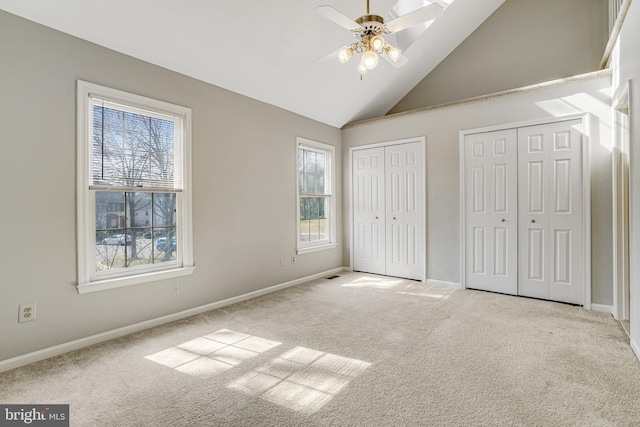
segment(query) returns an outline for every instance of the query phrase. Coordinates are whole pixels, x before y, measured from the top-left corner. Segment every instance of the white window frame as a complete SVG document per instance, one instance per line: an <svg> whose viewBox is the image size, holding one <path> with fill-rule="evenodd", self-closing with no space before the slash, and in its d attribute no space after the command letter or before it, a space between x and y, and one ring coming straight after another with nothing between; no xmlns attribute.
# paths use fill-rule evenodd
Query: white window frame
<svg viewBox="0 0 640 427"><path fill-rule="evenodd" d="M110 88L79 80L77 84L77 214L78 278L77 289L79 293L85 293L99 291L189 275L194 271L192 251L192 223L191 168L191 109L184 107ZM92 141L89 133L91 124L90 96L100 97L129 106L180 117L183 124L183 190L176 193L176 260L162 263L124 268L106 272L96 272L95 263L95 189L90 189L91 181L90 154Z"/></svg>
<svg viewBox="0 0 640 427"><path fill-rule="evenodd" d="M336 237L336 207L337 201L335 195L335 147L330 145L314 141L299 137L296 140L296 233L296 250L297 254L302 254L335 248L337 246ZM329 217L327 222L329 227L329 238L324 240L312 242L304 242L300 240L300 199L299 189L300 185L299 178L299 149L304 148L316 151L327 153L327 159L325 167L325 189L329 189L329 207L324 209L326 215L328 210ZM326 182L328 179L328 186Z"/></svg>

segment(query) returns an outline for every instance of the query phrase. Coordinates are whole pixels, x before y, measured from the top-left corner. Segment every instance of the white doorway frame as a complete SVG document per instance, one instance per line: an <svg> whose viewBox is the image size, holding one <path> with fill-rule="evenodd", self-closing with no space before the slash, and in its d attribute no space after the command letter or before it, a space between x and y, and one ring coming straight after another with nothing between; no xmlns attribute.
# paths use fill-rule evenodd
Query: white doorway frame
<svg viewBox="0 0 640 427"><path fill-rule="evenodd" d="M424 191L421 199L421 208L423 213L421 224L422 232L421 236L422 256L422 263L421 282L426 284L427 276L426 272L427 260L426 235L426 195L427 189L426 184L426 137L423 136L390 141L356 146L349 148L348 180L349 196L348 202L349 216L349 239L350 265L349 270L353 272L354 258L354 232L353 225L354 221L353 200L353 155L354 151L363 150L374 148L386 147L411 143L418 143L422 146L424 157L422 165Z"/></svg>
<svg viewBox="0 0 640 427"><path fill-rule="evenodd" d="M612 174L613 213L612 217L613 223L613 315L616 320L623 321L630 319L630 239L629 216L630 197L629 180L630 144L629 86L627 82L621 94L612 103L613 121L614 125L613 137Z"/></svg>
<svg viewBox="0 0 640 427"><path fill-rule="evenodd" d="M583 189L583 227L584 245L583 249L584 265L583 303L584 309L591 310L592 306L591 297L591 229L590 166L590 147L593 142L591 137L598 134L595 130L595 121L590 113L580 113L563 116L504 124L492 126L459 131L459 135L460 201L460 281L461 289L466 289L466 268L465 249L466 241L465 232L466 228L465 183L465 165L464 144L465 136L478 133L490 132L523 127L541 125L578 119L582 120L582 167Z"/></svg>

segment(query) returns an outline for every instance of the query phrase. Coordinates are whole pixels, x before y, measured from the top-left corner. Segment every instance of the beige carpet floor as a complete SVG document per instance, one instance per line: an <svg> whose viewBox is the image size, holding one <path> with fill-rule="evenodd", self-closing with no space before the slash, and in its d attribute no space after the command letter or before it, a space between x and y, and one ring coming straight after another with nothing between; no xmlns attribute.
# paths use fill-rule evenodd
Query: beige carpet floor
<svg viewBox="0 0 640 427"><path fill-rule="evenodd" d="M323 279L186 319L0 374L0 403L70 403L71 426L640 426L640 363L629 348L627 336L619 324L609 315L562 304L468 290L464 291L425 285L411 281L357 273L345 273L332 280Z"/></svg>

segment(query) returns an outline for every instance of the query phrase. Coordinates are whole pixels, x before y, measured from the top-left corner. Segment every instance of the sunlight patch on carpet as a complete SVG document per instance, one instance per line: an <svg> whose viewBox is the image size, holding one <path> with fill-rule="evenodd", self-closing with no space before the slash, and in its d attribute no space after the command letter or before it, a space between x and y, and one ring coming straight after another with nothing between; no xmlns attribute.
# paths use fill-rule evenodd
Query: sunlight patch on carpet
<svg viewBox="0 0 640 427"><path fill-rule="evenodd" d="M441 300L444 299L448 299L450 295L454 292L454 289L442 288L424 287L421 289L414 289L406 291L397 291L398 294L403 295L422 297L437 299Z"/></svg>
<svg viewBox="0 0 640 427"><path fill-rule="evenodd" d="M396 279L382 278L367 276L362 276L342 285L344 287L353 287L360 288L364 287L378 289L389 289L394 287L402 283L404 281L401 279Z"/></svg>
<svg viewBox="0 0 640 427"><path fill-rule="evenodd" d="M341 285L343 288L368 288L386 291L393 291L400 295L405 295L409 296L431 298L437 300L443 300L448 298L455 290L451 288L426 284L412 280L387 277L379 277L368 275L361 275Z"/></svg>
<svg viewBox="0 0 640 427"><path fill-rule="evenodd" d="M328 403L352 381L370 367L372 363L302 347L295 347L230 383L227 387L254 397L258 397L275 404L306 414L311 414L316 412Z"/></svg>
<svg viewBox="0 0 640 427"><path fill-rule="evenodd" d="M144 357L147 359L189 375L205 378L220 374L281 344L282 343L226 329L223 329L183 343Z"/></svg>

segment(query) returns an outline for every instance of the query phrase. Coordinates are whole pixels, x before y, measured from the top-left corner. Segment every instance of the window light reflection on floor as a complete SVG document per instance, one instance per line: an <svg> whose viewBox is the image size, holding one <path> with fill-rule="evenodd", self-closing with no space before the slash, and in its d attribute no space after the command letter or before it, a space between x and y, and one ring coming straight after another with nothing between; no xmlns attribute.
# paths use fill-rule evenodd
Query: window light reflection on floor
<svg viewBox="0 0 640 427"><path fill-rule="evenodd" d="M393 279L380 277L366 276L361 276L342 285L344 287L356 287L354 288L365 287L379 289L390 289L400 284L405 280L399 279Z"/></svg>
<svg viewBox="0 0 640 427"><path fill-rule="evenodd" d="M342 287L355 288L371 288L381 290L392 290L398 294L402 295L424 297L442 300L448 298L456 289L434 285L427 285L413 280L392 278L388 277L361 276L341 285Z"/></svg>
<svg viewBox="0 0 640 427"><path fill-rule="evenodd" d="M367 362L302 347L296 347L265 364L240 377L228 385L229 388L251 396L258 397L268 401L305 414L312 414L327 404L355 378L361 375L371 364Z"/></svg>
<svg viewBox="0 0 640 427"><path fill-rule="evenodd" d="M449 298L451 294L455 293L455 289L446 287L438 286L434 286L419 284L413 284L408 286L402 291L398 290L397 294L404 295L422 297L437 299L441 300Z"/></svg>
<svg viewBox="0 0 640 427"><path fill-rule="evenodd" d="M147 359L176 370L183 373L199 377L207 377L219 374L232 368L242 363L281 344L282 343L226 329L218 331L186 342L145 357Z"/></svg>

